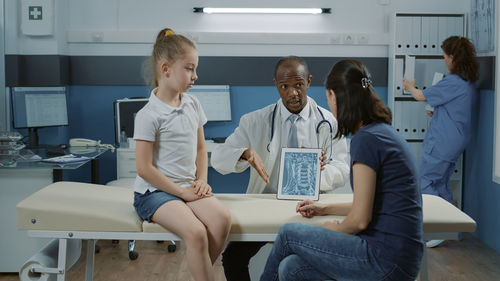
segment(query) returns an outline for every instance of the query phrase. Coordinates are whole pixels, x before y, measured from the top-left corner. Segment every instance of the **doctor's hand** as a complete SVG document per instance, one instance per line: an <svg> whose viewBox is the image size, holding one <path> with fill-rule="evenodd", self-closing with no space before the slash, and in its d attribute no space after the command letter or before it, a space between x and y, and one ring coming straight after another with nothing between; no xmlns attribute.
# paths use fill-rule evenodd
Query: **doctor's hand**
<svg viewBox="0 0 500 281"><path fill-rule="evenodd" d="M322 172L324 170L324 166L327 164L326 159L325 153L327 152L323 151L322 152L320 158L319 156L320 164L320 168ZM306 148L305 146L301 146L301 148Z"/></svg>
<svg viewBox="0 0 500 281"><path fill-rule="evenodd" d="M327 164L326 160L325 151L322 151L321 156L319 157L320 163L320 167L322 172L325 168L323 167Z"/></svg>
<svg viewBox="0 0 500 281"><path fill-rule="evenodd" d="M260 176L266 184L269 184L269 175L268 175L261 158L253 149L249 148L245 150L241 157L241 158L245 160L258 172Z"/></svg>
<svg viewBox="0 0 500 281"><path fill-rule="evenodd" d="M326 205L324 204L315 202L311 200L305 200L300 202L299 202L296 207L296 212L300 213L303 216L307 218L311 218L315 216L324 215L325 215L324 210L324 209Z"/></svg>

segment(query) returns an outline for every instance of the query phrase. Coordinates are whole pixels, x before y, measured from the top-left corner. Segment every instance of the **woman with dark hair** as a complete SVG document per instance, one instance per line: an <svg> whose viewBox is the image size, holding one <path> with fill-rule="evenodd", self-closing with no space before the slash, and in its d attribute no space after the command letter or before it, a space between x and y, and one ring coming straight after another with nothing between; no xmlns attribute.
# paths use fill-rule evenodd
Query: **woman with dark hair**
<svg viewBox="0 0 500 281"><path fill-rule="evenodd" d="M326 95L330 109L338 121L337 138L352 134L351 147L351 185L353 189L353 201L348 203L324 204L307 200L298 203L297 210L303 217L311 217L319 215L333 215L346 216L342 222L334 220L326 223L321 227L298 223L283 224L277 237L263 273L260 280L358 280L415 280L419 271L423 250L422 231L422 201L413 157L405 141L391 126L391 111L381 102L373 88L369 73L363 64L354 60L344 60L337 63L328 75L326 83Z"/></svg>
<svg viewBox="0 0 500 281"><path fill-rule="evenodd" d="M417 101L427 101L435 110L429 113L432 118L423 143L423 153L419 163L420 183L422 193L439 196L453 204L453 194L449 186L449 180L455 168L455 163L464 150L470 139L471 116L473 100L476 91L474 82L478 80L478 64L473 44L466 37L452 36L443 41L442 48L444 60L450 74L436 84L422 91L415 88L415 80L411 82L403 78L403 87L410 92ZM434 240L426 244L430 247L434 247L444 241Z"/></svg>

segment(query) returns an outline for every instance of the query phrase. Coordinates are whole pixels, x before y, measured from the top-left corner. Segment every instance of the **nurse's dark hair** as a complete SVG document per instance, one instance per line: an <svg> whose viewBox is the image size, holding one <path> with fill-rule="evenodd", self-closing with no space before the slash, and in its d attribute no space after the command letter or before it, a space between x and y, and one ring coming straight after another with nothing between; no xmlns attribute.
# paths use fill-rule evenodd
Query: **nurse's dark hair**
<svg viewBox="0 0 500 281"><path fill-rule="evenodd" d="M479 65L476 56L476 52L474 46L470 40L464 37L458 36L451 36L444 40L441 46L441 48L446 55L452 56L452 66L450 72L459 76L463 79L472 82L476 82L479 78Z"/></svg>
<svg viewBox="0 0 500 281"><path fill-rule="evenodd" d="M343 60L336 63L332 68L326 79L325 85L327 90L333 90L336 96L337 102L337 113L338 129L335 137L338 138L354 133L358 129L360 122L364 125L381 122L391 124L392 118L390 109L384 105L376 93L372 85L371 76L366 67L360 62L356 60Z"/></svg>
<svg viewBox="0 0 500 281"><path fill-rule="evenodd" d="M306 78L306 80L309 75L309 71L307 62L304 59L300 57L294 56L288 56L280 59L276 65L275 67L274 76L275 80L276 78L277 73L278 69L282 66L287 67L292 67L298 64L303 66L305 71Z"/></svg>
<svg viewBox="0 0 500 281"><path fill-rule="evenodd" d="M165 60L171 64L180 58L191 48L197 50L196 45L189 39L182 35L175 33L171 28L164 28L157 34L150 59L144 64L143 69L144 75L148 81L149 80L153 87L158 87L158 80L160 68L160 61Z"/></svg>

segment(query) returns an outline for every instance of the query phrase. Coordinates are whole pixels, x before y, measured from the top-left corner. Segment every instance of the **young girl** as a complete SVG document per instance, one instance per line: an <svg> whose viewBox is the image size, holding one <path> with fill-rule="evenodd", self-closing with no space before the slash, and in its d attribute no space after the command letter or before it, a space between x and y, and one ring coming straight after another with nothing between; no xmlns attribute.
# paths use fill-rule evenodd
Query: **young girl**
<svg viewBox="0 0 500 281"><path fill-rule="evenodd" d="M208 157L204 140L203 126L207 120L198 100L190 95L185 94L197 78L196 70L198 63L198 54L194 43L182 35L178 35L169 29L163 29L157 36L152 55L153 77L153 89L148 103L136 114L134 133L136 144L136 162L138 175L134 187L134 206L141 219L157 223L181 237L186 242L186 257L189 270L194 280L214 280L212 265L224 248L232 220L228 211L213 195L207 180Z"/></svg>
<svg viewBox="0 0 500 281"><path fill-rule="evenodd" d="M332 69L326 80L326 94L329 107L338 121L337 138L352 134L350 154L351 158L351 185L353 189L353 203L324 204L308 200L298 203L297 211L305 217L321 215L336 215L347 216L341 223L335 220L326 223L321 227L298 223L286 224L281 228L268 260L261 280L285 280L289 281L302 280L393 280L404 281L415 280L418 274L423 251L422 230L422 201L413 157L405 141L391 125L391 112L380 100L373 89L368 71L359 61L345 60L337 63Z"/></svg>
<svg viewBox="0 0 500 281"><path fill-rule="evenodd" d="M473 44L465 37L453 36L446 39L442 45L444 60L450 74L436 84L422 91L415 88L415 80L410 82L403 78L403 85L405 89L410 91L412 95L416 100L428 102L434 109L429 127L423 143L423 152L419 167L421 188L423 193L436 195L441 197L453 204L453 194L449 187L449 181L455 167L455 163L460 155L464 150L470 138L471 116L473 98L476 91L473 83L478 79L478 64Z"/></svg>

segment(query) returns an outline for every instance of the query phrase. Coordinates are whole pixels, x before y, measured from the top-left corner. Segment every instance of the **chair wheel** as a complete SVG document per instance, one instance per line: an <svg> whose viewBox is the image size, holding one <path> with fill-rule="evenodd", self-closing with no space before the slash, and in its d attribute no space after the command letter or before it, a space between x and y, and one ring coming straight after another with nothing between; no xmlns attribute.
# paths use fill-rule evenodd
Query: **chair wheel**
<svg viewBox="0 0 500 281"><path fill-rule="evenodd" d="M168 252L175 252L176 250L176 245L168 245Z"/></svg>
<svg viewBox="0 0 500 281"><path fill-rule="evenodd" d="M130 251L129 254L129 259L131 260L135 260L137 259L139 255L138 252L134 251Z"/></svg>

